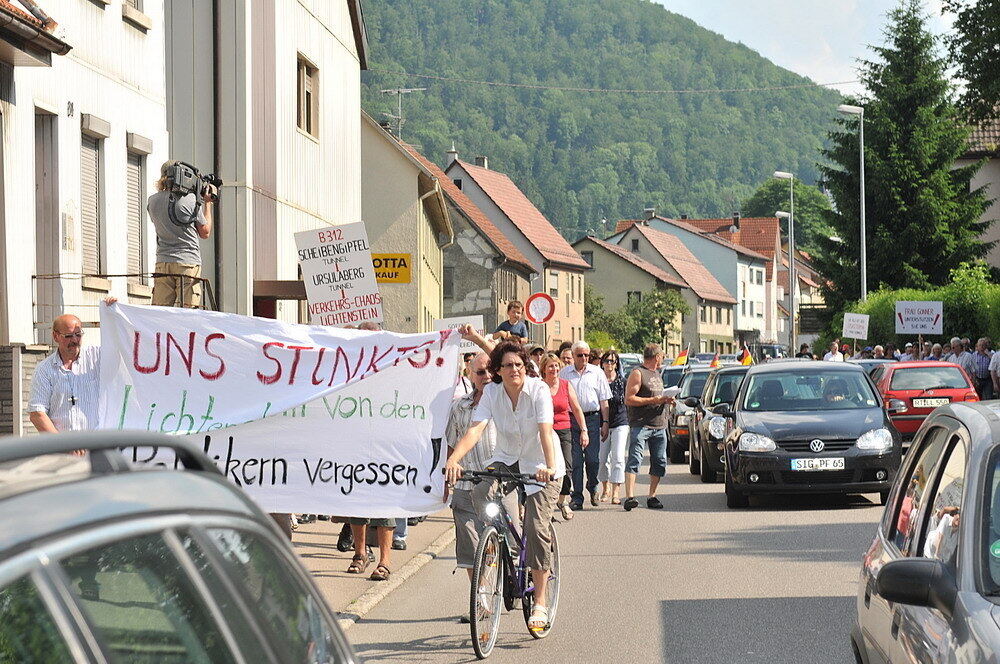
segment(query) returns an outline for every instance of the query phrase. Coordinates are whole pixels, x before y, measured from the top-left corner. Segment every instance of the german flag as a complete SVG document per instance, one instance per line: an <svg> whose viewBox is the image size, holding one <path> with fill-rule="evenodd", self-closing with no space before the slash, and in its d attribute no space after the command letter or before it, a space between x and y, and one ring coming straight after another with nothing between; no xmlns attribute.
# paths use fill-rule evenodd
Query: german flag
<svg viewBox="0 0 1000 664"><path fill-rule="evenodd" d="M687 365L688 361L689 350L690 346L686 347L672 363L672 367L673 366Z"/></svg>
<svg viewBox="0 0 1000 664"><path fill-rule="evenodd" d="M746 366L754 364L754 361L752 356L748 349L744 346L743 351L738 359L742 365Z"/></svg>
<svg viewBox="0 0 1000 664"><path fill-rule="evenodd" d="M713 359L710 364L710 368L718 368L722 366L721 364L720 357L719 353L716 353Z"/></svg>

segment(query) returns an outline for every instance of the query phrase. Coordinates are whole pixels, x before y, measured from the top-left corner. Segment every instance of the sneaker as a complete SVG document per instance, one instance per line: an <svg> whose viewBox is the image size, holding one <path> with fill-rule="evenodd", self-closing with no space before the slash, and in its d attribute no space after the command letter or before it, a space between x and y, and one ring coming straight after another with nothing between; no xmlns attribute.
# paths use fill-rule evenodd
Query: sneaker
<svg viewBox="0 0 1000 664"><path fill-rule="evenodd" d="M625 511L630 511L638 506L638 502L636 498L632 497L627 497L623 504L623 506Z"/></svg>
<svg viewBox="0 0 1000 664"><path fill-rule="evenodd" d="M574 501L570 503L570 509L574 511L579 511L583 510L583 506L582 502L578 502Z"/></svg>
<svg viewBox="0 0 1000 664"><path fill-rule="evenodd" d="M658 498L654 496L647 499L647 508L656 510L663 509L663 504Z"/></svg>
<svg viewBox="0 0 1000 664"><path fill-rule="evenodd" d="M338 551L343 552L351 551L354 547L353 535L349 523L344 523L337 541L337 547Z"/></svg>
<svg viewBox="0 0 1000 664"><path fill-rule="evenodd" d="M419 517L410 517L408 518L407 519L407 525L410 526L416 526L420 521Z"/></svg>
<svg viewBox="0 0 1000 664"><path fill-rule="evenodd" d="M394 538L390 547L394 550L406 550L407 547L406 540L401 538Z"/></svg>

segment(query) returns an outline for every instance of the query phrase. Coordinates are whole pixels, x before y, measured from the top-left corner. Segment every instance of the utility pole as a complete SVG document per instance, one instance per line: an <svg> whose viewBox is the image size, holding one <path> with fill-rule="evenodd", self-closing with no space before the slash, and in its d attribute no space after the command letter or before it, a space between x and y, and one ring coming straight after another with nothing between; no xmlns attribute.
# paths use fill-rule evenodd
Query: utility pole
<svg viewBox="0 0 1000 664"><path fill-rule="evenodd" d="M379 91L383 94L392 94L397 96L397 115L386 114L390 119L395 119L397 124L396 129L396 136L398 140L402 140L401 132L404 121L402 110L402 95L420 91L424 91L428 88L397 88L393 89L384 89Z"/></svg>

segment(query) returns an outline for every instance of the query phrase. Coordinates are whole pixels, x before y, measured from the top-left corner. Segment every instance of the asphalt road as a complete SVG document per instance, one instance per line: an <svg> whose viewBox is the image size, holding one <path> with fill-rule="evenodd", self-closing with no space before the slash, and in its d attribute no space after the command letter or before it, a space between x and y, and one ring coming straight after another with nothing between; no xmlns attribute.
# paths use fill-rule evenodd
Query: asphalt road
<svg viewBox="0 0 1000 664"><path fill-rule="evenodd" d="M766 498L747 510L727 510L721 484L703 485L683 467L671 467L660 493L666 509L652 512L643 506L627 514L618 506L589 507L568 523L557 524L563 570L559 615L550 637L539 642L529 637L520 610L505 614L491 662L545 662L577 664L627 662L817 664L854 662L848 638L861 555L869 544L882 510L875 496L794 496ZM456 663L474 661L468 625L458 624L457 617L468 609L468 579L463 571L454 574L453 549L429 564L349 631L348 637L365 661Z"/></svg>

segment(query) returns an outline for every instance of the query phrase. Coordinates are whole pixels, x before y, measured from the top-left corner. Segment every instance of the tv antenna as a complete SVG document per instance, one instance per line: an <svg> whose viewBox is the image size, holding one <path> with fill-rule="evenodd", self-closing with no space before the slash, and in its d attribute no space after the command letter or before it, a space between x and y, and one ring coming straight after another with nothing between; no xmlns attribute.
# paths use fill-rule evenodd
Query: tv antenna
<svg viewBox="0 0 1000 664"><path fill-rule="evenodd" d="M383 94L397 95L397 113L394 115L387 113L383 114L389 118L396 121L396 138L401 141L402 137L401 133L402 127L405 122L402 110L402 103L403 95L420 91L424 91L428 88L396 88L392 89L384 89L379 91Z"/></svg>

